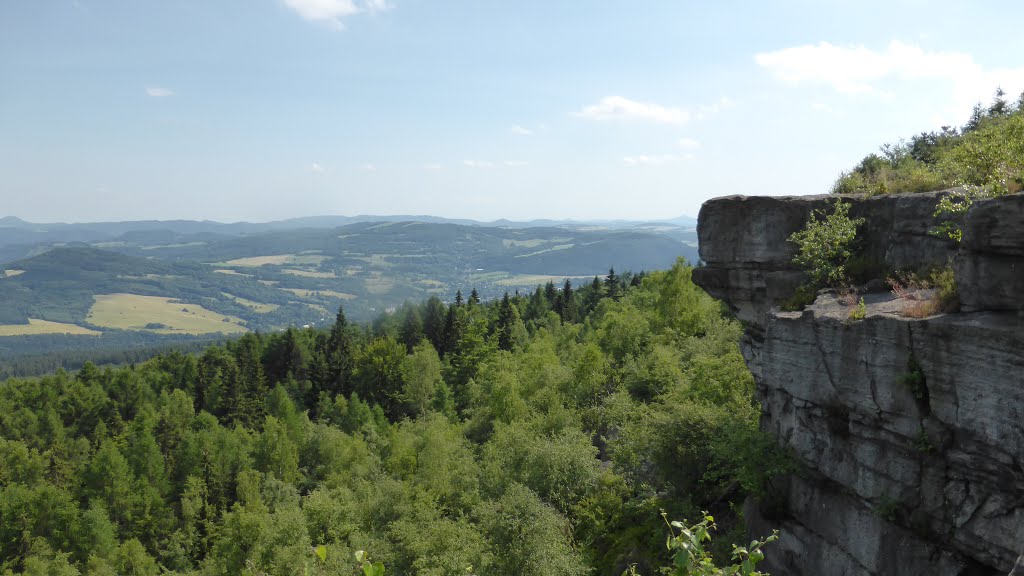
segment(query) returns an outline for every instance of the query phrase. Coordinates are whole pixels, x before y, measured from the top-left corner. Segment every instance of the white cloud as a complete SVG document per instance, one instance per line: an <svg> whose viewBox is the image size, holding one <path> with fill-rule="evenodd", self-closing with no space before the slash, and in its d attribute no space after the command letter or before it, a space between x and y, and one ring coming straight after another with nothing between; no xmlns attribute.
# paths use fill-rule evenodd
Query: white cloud
<svg viewBox="0 0 1024 576"><path fill-rule="evenodd" d="M1024 68L1002 69L986 69L968 53L949 51L929 51L915 45L893 40L881 51L862 46L837 46L824 41L814 45L803 45L755 55L755 61L780 80L794 85L811 84L823 84L842 94L888 96L885 81L900 80L904 81L935 80L949 82L952 86L952 109L961 114L978 100L987 101L996 87L1001 86L1009 94L1017 94L1024 86Z"/></svg>
<svg viewBox="0 0 1024 576"><path fill-rule="evenodd" d="M691 116L689 111L680 108L668 107L656 104L636 101L619 96L609 96L601 99L598 103L585 107L574 115L583 118L594 120L640 120L662 124L679 125L687 123Z"/></svg>
<svg viewBox="0 0 1024 576"><path fill-rule="evenodd" d="M315 173L324 173L326 170L322 165L316 162L312 162L310 166L310 170Z"/></svg>
<svg viewBox="0 0 1024 576"><path fill-rule="evenodd" d="M463 163L466 167L475 168L492 168L494 165L494 163L490 161L472 160L464 160Z"/></svg>
<svg viewBox="0 0 1024 576"><path fill-rule="evenodd" d="M736 106L736 101L726 96L722 96L714 102L710 104L700 106L696 115L697 120L702 120L714 114L716 114L726 109L732 108Z"/></svg>
<svg viewBox="0 0 1024 576"><path fill-rule="evenodd" d="M624 163L628 166L656 166L670 163L680 160L679 156L668 154L663 154L659 155L640 155L623 157Z"/></svg>
<svg viewBox="0 0 1024 576"><path fill-rule="evenodd" d="M510 160L506 160L503 164L508 167L518 168L519 167L524 167L529 165L529 163L525 161Z"/></svg>
<svg viewBox="0 0 1024 576"><path fill-rule="evenodd" d="M365 171L369 172L373 172L377 171L377 168L375 164L371 163L365 163L367 164L363 164L361 168Z"/></svg>
<svg viewBox="0 0 1024 576"><path fill-rule="evenodd" d="M681 138L678 142L679 146L686 150L695 150L701 148L701 143L695 139L689 138Z"/></svg>
<svg viewBox="0 0 1024 576"><path fill-rule="evenodd" d="M174 95L174 92L168 89L160 87L147 87L145 90L147 95L151 97L168 97Z"/></svg>
<svg viewBox="0 0 1024 576"><path fill-rule="evenodd" d="M376 13L385 11L391 8L390 4L385 0L283 0L284 4L296 12L299 16L308 21L319 22L324 22L338 29L344 29L344 19L351 16L362 13Z"/></svg>
<svg viewBox="0 0 1024 576"><path fill-rule="evenodd" d="M383 12L391 9L392 6L385 0L365 0L364 5L364 9L368 12L372 13Z"/></svg>
<svg viewBox="0 0 1024 576"><path fill-rule="evenodd" d="M516 125L511 128L511 132L516 135L525 136L530 136L534 134L534 131L519 125Z"/></svg>
<svg viewBox="0 0 1024 576"><path fill-rule="evenodd" d="M442 165L438 163L427 163L422 166L424 170L436 172L442 170Z"/></svg>

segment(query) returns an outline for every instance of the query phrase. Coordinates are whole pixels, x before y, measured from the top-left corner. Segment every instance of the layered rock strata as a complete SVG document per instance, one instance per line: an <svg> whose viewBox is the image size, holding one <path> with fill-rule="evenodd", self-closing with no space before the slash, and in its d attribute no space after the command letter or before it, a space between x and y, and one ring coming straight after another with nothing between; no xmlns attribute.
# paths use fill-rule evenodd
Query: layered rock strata
<svg viewBox="0 0 1024 576"><path fill-rule="evenodd" d="M880 281L868 284L877 291L865 293L866 318L850 320L851 307L825 291L802 312L783 312L778 308L806 278L792 262L796 247L786 239L804 225L812 209L824 207L836 197L726 197L708 201L701 209L698 228L703 266L694 271L694 281L733 309L746 328L740 345L758 386L763 428L777 436L798 460L797 472L781 480L776 497L747 506L751 531L761 535L779 527L783 536L768 554L767 569L778 576L891 575L969 576L1010 573L1024 544L1024 194L977 202L962 220L963 240L958 244L929 233L939 223L933 213L940 196L948 192L849 199L852 216L866 219L858 233L858 264L883 278L887 272L953 266L963 311L915 319L904 314L919 301L895 296Z"/></svg>

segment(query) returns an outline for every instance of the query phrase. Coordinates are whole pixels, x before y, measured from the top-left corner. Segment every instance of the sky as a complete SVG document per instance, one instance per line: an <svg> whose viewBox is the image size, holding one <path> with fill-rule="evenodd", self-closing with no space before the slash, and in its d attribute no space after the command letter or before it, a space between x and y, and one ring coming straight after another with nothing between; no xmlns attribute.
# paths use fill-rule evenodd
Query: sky
<svg viewBox="0 0 1024 576"><path fill-rule="evenodd" d="M562 0L215 0L0 0L0 213L38 222L149 219L271 220L312 215L419 214L478 219L661 219L696 214L704 200L730 194L817 194L827 192L837 176L884 143L966 121L975 102L989 102L998 86L1014 97L1024 90L1024 3L900 0L739 2Z"/></svg>

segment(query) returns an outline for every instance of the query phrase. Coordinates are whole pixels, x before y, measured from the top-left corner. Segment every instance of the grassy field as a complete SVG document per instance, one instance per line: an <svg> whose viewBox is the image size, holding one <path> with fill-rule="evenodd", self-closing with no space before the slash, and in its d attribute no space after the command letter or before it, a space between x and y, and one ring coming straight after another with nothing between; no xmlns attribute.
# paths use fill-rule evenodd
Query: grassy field
<svg viewBox="0 0 1024 576"><path fill-rule="evenodd" d="M0 325L0 336L16 336L50 334L91 335L99 335L102 333L76 325L29 318L28 325Z"/></svg>
<svg viewBox="0 0 1024 576"><path fill-rule="evenodd" d="M548 248L527 254L517 255L516 258L524 258L538 255L554 251L571 249L575 244L569 243L571 244L565 244L555 245Z"/></svg>
<svg viewBox="0 0 1024 576"><path fill-rule="evenodd" d="M129 330L138 330L164 334L183 334L238 333L247 331L239 318L218 314L195 304L186 304L169 298L120 293L95 296L95 302L88 314L87 321L92 324L105 327Z"/></svg>
<svg viewBox="0 0 1024 576"><path fill-rule="evenodd" d="M234 259L220 264L228 266L249 267L257 267L265 265L286 265L309 266L317 266L329 258L325 255L302 253L304 254L293 254L271 255Z"/></svg>
<svg viewBox="0 0 1024 576"><path fill-rule="evenodd" d="M394 277L384 276L378 272L371 272L371 276L364 280L364 284L368 293L376 295L385 294L389 292L393 289L395 281Z"/></svg>
<svg viewBox="0 0 1024 576"><path fill-rule="evenodd" d="M314 290L290 288L281 288L281 289L305 298L326 297L348 300L357 298L356 295L329 290Z"/></svg>
<svg viewBox="0 0 1024 576"><path fill-rule="evenodd" d="M250 300L227 293L222 293L222 295L233 300L238 303L251 309L255 312L260 314L272 312L280 307L278 304L265 304Z"/></svg>
<svg viewBox="0 0 1024 576"><path fill-rule="evenodd" d="M224 274L230 275L245 276L250 276L249 274L245 274L238 272L234 270L224 269L215 269L214 272Z"/></svg>
<svg viewBox="0 0 1024 576"><path fill-rule="evenodd" d="M283 255L273 255L252 257L236 259L221 263L228 266L251 267L257 267L265 265L280 265L292 263L292 259L298 255L292 254L285 254Z"/></svg>
<svg viewBox="0 0 1024 576"><path fill-rule="evenodd" d="M324 272L295 269L285 269L281 272L288 274L297 276L317 278L336 278L335 274L332 272Z"/></svg>
<svg viewBox="0 0 1024 576"><path fill-rule="evenodd" d="M553 282L560 288L566 278L570 279L574 285L579 286L578 280L583 279L588 279L592 280L593 276L561 276L539 275L524 275L513 276L498 281L494 283L501 286L529 286L531 287L542 284L546 284L549 280Z"/></svg>

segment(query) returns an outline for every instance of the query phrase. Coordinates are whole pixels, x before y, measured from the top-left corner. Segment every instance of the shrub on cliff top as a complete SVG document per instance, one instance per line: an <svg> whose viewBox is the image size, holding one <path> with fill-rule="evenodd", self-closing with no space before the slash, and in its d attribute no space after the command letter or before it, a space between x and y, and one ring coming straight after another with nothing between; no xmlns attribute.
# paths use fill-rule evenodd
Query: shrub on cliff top
<svg viewBox="0 0 1024 576"><path fill-rule="evenodd" d="M817 288L828 287L835 289L844 287L850 283L845 266L854 254L854 243L858 228L864 221L863 217L854 219L849 217L850 204L837 199L833 204L833 211L829 213L823 209L813 209L804 228L792 234L788 240L796 244L799 250L792 260L808 271L812 285Z"/></svg>

